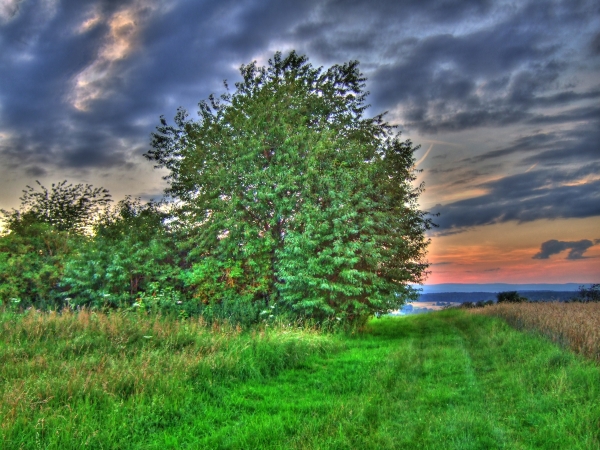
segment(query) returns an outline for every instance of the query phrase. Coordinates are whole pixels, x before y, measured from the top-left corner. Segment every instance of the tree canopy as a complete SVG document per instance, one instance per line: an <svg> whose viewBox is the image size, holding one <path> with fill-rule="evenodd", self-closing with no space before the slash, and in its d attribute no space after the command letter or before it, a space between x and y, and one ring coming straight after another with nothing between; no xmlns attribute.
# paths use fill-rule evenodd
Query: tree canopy
<svg viewBox="0 0 600 450"><path fill-rule="evenodd" d="M146 157L170 170L168 194L180 201L177 220L185 224L190 260L182 279L198 299L207 304L236 303L257 311L267 305L320 321L332 318L352 322L395 309L415 293L409 284L422 282L427 267L425 231L433 224L417 203L423 186L415 186L414 147L411 141L401 141L399 133L379 115L365 118L366 102L365 80L356 61L324 69L311 66L306 57L293 52L284 57L277 52L264 68L252 63L241 67L242 81L235 84L236 90L199 103L199 119L193 120L180 108L171 126L162 118Z"/></svg>
<svg viewBox="0 0 600 450"><path fill-rule="evenodd" d="M36 180L39 190L28 185L21 198L21 209L10 212L1 210L8 224L8 230L16 232L34 222L48 224L58 231L66 231L78 233L90 232L90 228L101 212L111 201L111 196L107 190L101 187L97 189L88 184L67 185L67 180L57 183L53 183L49 190Z"/></svg>

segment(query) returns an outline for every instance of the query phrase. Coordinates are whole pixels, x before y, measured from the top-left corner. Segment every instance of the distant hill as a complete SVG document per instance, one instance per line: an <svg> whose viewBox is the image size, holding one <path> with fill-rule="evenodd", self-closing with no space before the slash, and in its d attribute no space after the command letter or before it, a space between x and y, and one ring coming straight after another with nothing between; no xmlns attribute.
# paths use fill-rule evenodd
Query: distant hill
<svg viewBox="0 0 600 450"><path fill-rule="evenodd" d="M550 291L573 292L578 291L581 285L589 286L589 283L579 283L547 284L542 283L534 284L514 284L504 283L482 284L470 284L449 283L435 284L414 287L421 289L423 294L460 292L467 293L495 293L505 291L542 291L546 292Z"/></svg>
<svg viewBox="0 0 600 450"><path fill-rule="evenodd" d="M422 293L417 301L422 302L454 302L458 303L484 301L491 300L496 300L496 293L492 292L437 292L435 293ZM542 290L538 291L524 290L517 290L521 296L525 297L532 301L564 301L572 298L576 296L578 292L570 291L558 291Z"/></svg>

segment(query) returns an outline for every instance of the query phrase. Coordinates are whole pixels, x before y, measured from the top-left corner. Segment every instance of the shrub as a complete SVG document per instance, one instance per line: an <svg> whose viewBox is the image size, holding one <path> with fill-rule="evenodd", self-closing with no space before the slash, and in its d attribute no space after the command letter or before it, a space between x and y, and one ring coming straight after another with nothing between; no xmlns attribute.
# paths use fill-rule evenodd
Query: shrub
<svg viewBox="0 0 600 450"><path fill-rule="evenodd" d="M165 214L160 211L158 205L152 203L142 204L139 199L127 197L113 209L107 209L93 227L94 235L80 245L77 252L66 262L62 284L71 298L70 305L97 308L131 307L135 304L150 306L172 313L172 306L183 300L174 290L178 273L177 258L177 251L173 242L175 238L164 224Z"/></svg>
<svg viewBox="0 0 600 450"><path fill-rule="evenodd" d="M528 299L519 295L518 291L504 291L506 292L501 292L497 294L497 299L498 303L518 303L527 302Z"/></svg>

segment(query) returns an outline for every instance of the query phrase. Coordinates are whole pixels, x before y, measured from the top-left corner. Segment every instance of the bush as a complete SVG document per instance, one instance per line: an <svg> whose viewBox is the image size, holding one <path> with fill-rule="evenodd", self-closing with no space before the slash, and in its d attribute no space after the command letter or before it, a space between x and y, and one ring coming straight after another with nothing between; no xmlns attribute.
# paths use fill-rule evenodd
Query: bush
<svg viewBox="0 0 600 450"><path fill-rule="evenodd" d="M61 307L64 296L64 290L59 284L63 274L65 261L73 251L79 237L64 231L59 231L52 225L31 220L31 215L23 215L11 223L10 233L0 236L0 304L18 305L23 309L33 306L39 309L50 309Z"/></svg>
<svg viewBox="0 0 600 450"><path fill-rule="evenodd" d="M478 308L482 308L486 306L489 306L494 304L494 301L492 300L483 301L485 300L479 300L481 301L477 301L473 306Z"/></svg>
<svg viewBox="0 0 600 450"><path fill-rule="evenodd" d="M583 285L579 287L578 297L574 299L574 300L586 303L589 302L600 302L600 284L596 283L597 284L592 284L588 289Z"/></svg>
<svg viewBox="0 0 600 450"><path fill-rule="evenodd" d="M70 306L84 306L94 308L105 308L130 307L136 304L148 306L171 313L175 305L181 305L183 300L174 289L178 287L176 281L178 274L177 251L173 242L175 238L164 224L165 216L154 203L142 204L140 200L127 197L113 209L107 209L93 228L94 235L80 245L77 252L66 263L62 283L70 298Z"/></svg>
<svg viewBox="0 0 600 450"><path fill-rule="evenodd" d="M498 303L518 303L527 302L528 299L519 295L518 291L508 291L504 292L497 293L497 299Z"/></svg>

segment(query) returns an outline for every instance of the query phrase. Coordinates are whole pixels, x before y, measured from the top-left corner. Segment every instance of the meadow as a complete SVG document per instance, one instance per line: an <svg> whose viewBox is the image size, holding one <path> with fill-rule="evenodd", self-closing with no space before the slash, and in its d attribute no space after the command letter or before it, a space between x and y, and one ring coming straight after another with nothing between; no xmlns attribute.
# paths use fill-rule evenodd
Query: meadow
<svg viewBox="0 0 600 450"><path fill-rule="evenodd" d="M132 449L395 449L520 449L539 448L600 449L600 368L597 362L574 353L537 334L520 332L498 318L456 309L417 316L374 319L359 333L325 332L284 323L265 324L246 330L218 322L209 326L200 319L177 320L158 316L115 313L109 315L87 311L43 314L31 310L23 314L0 314L0 447L4 449L73 449L77 448Z"/></svg>

